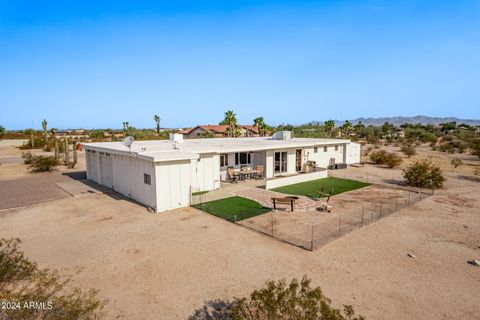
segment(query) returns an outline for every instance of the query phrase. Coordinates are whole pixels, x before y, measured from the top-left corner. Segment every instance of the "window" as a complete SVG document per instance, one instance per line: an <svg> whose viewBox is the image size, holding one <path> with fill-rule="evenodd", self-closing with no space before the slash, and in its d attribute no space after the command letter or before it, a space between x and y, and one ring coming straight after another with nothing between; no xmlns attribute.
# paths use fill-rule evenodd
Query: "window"
<svg viewBox="0 0 480 320"><path fill-rule="evenodd" d="M228 166L228 154L220 154L220 165L221 167L225 167Z"/></svg>
<svg viewBox="0 0 480 320"><path fill-rule="evenodd" d="M107 156L111 156L111 154L107 152L104 154Z"/></svg>
<svg viewBox="0 0 480 320"><path fill-rule="evenodd" d="M335 151L338 151L338 145L335 145Z"/></svg>
<svg viewBox="0 0 480 320"><path fill-rule="evenodd" d="M318 147L314 147L314 153L318 153Z"/></svg>
<svg viewBox="0 0 480 320"><path fill-rule="evenodd" d="M235 165L250 164L251 162L251 154L249 153L242 152L240 153L235 153Z"/></svg>
<svg viewBox="0 0 480 320"><path fill-rule="evenodd" d="M328 147L326 146L324 146L323 150L324 148L324 152L327 152L328 151Z"/></svg>
<svg viewBox="0 0 480 320"><path fill-rule="evenodd" d="M147 174L144 174L144 184L151 185L151 175Z"/></svg>
<svg viewBox="0 0 480 320"><path fill-rule="evenodd" d="M94 154L97 152L94 150L93 149L91 153Z"/></svg>
<svg viewBox="0 0 480 320"><path fill-rule="evenodd" d="M100 155L105 155L105 153L104 152L100 152Z"/></svg>

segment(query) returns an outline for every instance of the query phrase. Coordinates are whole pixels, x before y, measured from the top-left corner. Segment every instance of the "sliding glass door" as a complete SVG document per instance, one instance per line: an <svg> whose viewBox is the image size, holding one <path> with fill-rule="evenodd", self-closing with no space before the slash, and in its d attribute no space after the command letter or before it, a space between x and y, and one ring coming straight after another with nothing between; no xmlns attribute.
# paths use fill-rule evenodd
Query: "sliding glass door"
<svg viewBox="0 0 480 320"><path fill-rule="evenodd" d="M286 173L287 171L287 152L275 152L274 163L274 170L276 174Z"/></svg>

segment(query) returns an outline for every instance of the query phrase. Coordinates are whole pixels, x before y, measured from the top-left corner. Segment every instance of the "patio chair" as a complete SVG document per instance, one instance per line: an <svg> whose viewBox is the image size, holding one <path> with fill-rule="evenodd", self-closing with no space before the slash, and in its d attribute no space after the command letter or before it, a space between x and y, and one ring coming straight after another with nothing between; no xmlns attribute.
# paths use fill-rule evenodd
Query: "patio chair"
<svg viewBox="0 0 480 320"><path fill-rule="evenodd" d="M238 174L240 173L235 172L233 167L229 167L227 168L227 172L230 182L233 183L238 183L240 175Z"/></svg>
<svg viewBox="0 0 480 320"><path fill-rule="evenodd" d="M331 196L333 195L334 189L327 186L321 185L321 190L316 192L319 194L319 198L325 197L327 198L326 202L328 203Z"/></svg>
<svg viewBox="0 0 480 320"><path fill-rule="evenodd" d="M264 165L257 165L256 169L257 171L255 175L255 178L258 179L263 179L264 175L264 169L265 171Z"/></svg>

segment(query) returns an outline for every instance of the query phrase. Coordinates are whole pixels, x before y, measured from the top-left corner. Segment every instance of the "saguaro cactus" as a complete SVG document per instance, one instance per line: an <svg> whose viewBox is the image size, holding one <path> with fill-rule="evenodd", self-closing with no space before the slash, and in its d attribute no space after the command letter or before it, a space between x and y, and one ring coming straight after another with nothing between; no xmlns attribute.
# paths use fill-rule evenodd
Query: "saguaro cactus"
<svg viewBox="0 0 480 320"><path fill-rule="evenodd" d="M58 140L56 137L54 140L55 157L56 160L60 159L59 158L59 147Z"/></svg>
<svg viewBox="0 0 480 320"><path fill-rule="evenodd" d="M65 163L68 164L70 160L69 147L68 138L65 138L64 142L65 156Z"/></svg>
<svg viewBox="0 0 480 320"><path fill-rule="evenodd" d="M75 141L73 143L73 166L75 166L76 165L78 161L77 148L78 143L79 142Z"/></svg>
<svg viewBox="0 0 480 320"><path fill-rule="evenodd" d="M46 119L43 119L42 123L42 127L44 132L45 145L45 149L47 147L48 133L47 123Z"/></svg>

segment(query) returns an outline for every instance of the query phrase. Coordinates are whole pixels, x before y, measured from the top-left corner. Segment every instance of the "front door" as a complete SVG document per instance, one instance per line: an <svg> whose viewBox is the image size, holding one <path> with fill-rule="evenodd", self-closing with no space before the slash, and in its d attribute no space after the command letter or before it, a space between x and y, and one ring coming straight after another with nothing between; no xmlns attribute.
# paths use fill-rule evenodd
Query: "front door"
<svg viewBox="0 0 480 320"><path fill-rule="evenodd" d="M274 165L274 172L279 174L288 172L287 171L287 152L275 152Z"/></svg>
<svg viewBox="0 0 480 320"><path fill-rule="evenodd" d="M296 170L297 172L301 172L302 170L302 149L296 149Z"/></svg>

